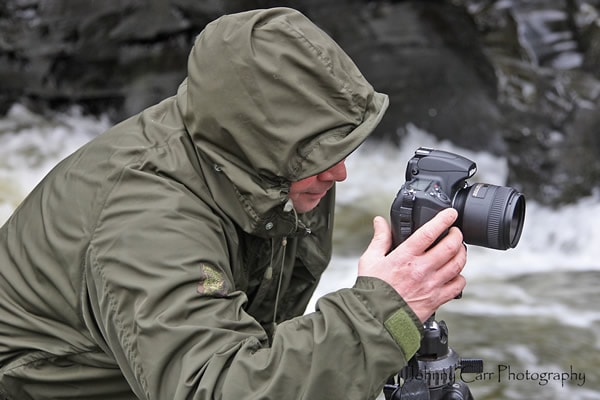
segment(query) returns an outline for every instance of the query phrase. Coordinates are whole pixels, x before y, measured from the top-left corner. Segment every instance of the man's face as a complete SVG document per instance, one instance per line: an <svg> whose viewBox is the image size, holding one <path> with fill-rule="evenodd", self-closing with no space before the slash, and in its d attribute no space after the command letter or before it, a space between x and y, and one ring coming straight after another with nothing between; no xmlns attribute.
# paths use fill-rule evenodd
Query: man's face
<svg viewBox="0 0 600 400"><path fill-rule="evenodd" d="M335 182L346 180L347 173L344 159L342 161L325 171L317 175L313 176L291 183L289 197L292 201L297 212L304 213L314 209L325 195L329 189L331 189Z"/></svg>

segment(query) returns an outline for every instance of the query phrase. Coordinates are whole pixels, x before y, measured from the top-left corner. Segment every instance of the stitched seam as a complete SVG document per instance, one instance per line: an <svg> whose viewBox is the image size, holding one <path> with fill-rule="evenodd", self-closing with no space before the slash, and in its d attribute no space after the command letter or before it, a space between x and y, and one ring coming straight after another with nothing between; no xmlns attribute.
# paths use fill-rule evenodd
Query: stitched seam
<svg viewBox="0 0 600 400"><path fill-rule="evenodd" d="M151 397L149 392L147 383L145 379L145 372L142 366L135 361L133 343L132 339L125 328L125 325L117 311L116 301L113 294L108 285L107 280L102 267L96 261L95 257L93 255L93 266L98 272L102 280L103 287L108 301L109 307L113 313L112 319L114 322L117 329L117 334L123 346L123 350L132 367L134 374L137 378L147 398Z"/></svg>
<svg viewBox="0 0 600 400"><path fill-rule="evenodd" d="M146 149L145 147L138 157L134 158L131 163L128 163L122 167L118 177L115 181L106 191L104 199L95 211L95 217L90 226L90 236L86 247L89 249L94 238L102 215L108 201L115 187L121 182L126 169L140 161L146 154L147 147ZM85 271L82 272L80 283L80 301L82 306L84 300L83 295L88 289L84 289L86 281ZM87 255L87 251L81 253L80 265L83 270L85 269ZM80 320L84 326L86 326L83 314L83 306L78 308L78 313ZM165 144L158 146L153 147L161 147ZM111 153L112 158L115 152Z"/></svg>
<svg viewBox="0 0 600 400"><path fill-rule="evenodd" d="M0 370L3 374L25 367L29 365L40 361L49 360L55 358L64 358L75 355L82 355L86 354L101 353L97 350L85 350L87 351L72 352L68 352L60 355L44 352L38 352L29 354L23 358L27 358L15 363L9 368L4 368Z"/></svg>
<svg viewBox="0 0 600 400"><path fill-rule="evenodd" d="M284 29L293 34L296 38L304 43L308 49L314 53L317 58L321 61L330 74L336 81L340 87L341 91L348 93L350 102L356 110L356 105L353 99L354 93L351 87L344 82L344 81L334 74L334 68L333 70L332 60L324 55L317 47L313 45L311 41L307 38L300 32L286 22L282 21L277 21L282 25Z"/></svg>
<svg viewBox="0 0 600 400"><path fill-rule="evenodd" d="M121 182L126 169L137 163L147 155L147 151L143 151L138 157L133 159L132 162L127 164L122 167L119 177L107 192L107 194L102 203L99 207L99 211L96 218L89 244L91 265L98 273L102 280L102 285L108 299L108 303L110 308L113 313L113 320L117 329L117 334L123 345L126 356L131 364L134 374L139 378L139 382L147 398L150 398L147 384L144 378L145 374L143 368L135 362L133 355L134 354L132 341L124 327L125 325L117 313L116 301L114 298L114 294L110 291L104 271L101 265L97 262L95 249L91 243L95 237L97 228L99 224L111 194L117 185ZM164 142L163 144L150 147L153 148L160 148L166 146ZM83 273L81 285L85 285L85 278ZM85 258L82 264L85 265Z"/></svg>

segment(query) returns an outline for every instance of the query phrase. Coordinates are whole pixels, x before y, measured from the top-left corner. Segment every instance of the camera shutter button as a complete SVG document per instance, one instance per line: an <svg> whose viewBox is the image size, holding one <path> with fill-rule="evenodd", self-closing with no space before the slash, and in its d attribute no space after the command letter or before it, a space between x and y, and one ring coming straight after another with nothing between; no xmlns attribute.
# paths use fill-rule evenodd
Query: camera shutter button
<svg viewBox="0 0 600 400"><path fill-rule="evenodd" d="M449 201L449 199L446 195L445 193L440 190L440 186L438 184L434 184L433 187L434 192L430 194L437 196L440 200L441 200L445 202Z"/></svg>

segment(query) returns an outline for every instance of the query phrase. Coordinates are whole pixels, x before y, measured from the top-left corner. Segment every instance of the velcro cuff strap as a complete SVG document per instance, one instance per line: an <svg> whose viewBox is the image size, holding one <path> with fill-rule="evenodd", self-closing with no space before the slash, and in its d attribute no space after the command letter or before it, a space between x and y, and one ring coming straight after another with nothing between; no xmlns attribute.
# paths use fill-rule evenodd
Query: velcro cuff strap
<svg viewBox="0 0 600 400"><path fill-rule="evenodd" d="M416 352L419 349L421 340L421 334L414 321L408 313L404 309L399 309L386 320L384 324L386 328L403 352L406 360L409 360Z"/></svg>

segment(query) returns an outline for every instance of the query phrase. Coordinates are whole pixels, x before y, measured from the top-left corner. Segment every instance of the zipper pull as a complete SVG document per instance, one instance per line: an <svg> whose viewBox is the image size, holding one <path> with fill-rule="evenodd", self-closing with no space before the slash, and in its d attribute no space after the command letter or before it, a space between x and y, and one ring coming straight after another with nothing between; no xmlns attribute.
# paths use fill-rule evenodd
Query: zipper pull
<svg viewBox="0 0 600 400"><path fill-rule="evenodd" d="M272 280L273 270L272 266L268 266L265 271L264 275L264 279L268 280Z"/></svg>

